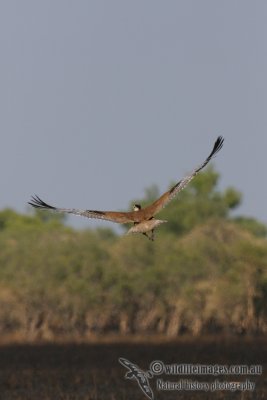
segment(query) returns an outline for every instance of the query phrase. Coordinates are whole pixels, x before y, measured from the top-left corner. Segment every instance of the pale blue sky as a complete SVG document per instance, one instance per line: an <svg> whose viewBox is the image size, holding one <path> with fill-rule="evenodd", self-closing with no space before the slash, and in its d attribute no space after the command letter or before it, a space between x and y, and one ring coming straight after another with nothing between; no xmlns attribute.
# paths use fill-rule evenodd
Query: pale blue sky
<svg viewBox="0 0 267 400"><path fill-rule="evenodd" d="M233 186L243 192L244 202L238 213L254 216L267 223L266 206L267 135L266 130L267 83L266 78L267 64L266 39L267 1L224 0L122 1L11 0L0 2L0 105L1 109L0 128L1 141L0 152L1 185L0 208L8 206L25 213L30 195L36 193L46 201L59 206L83 208L120 210L128 208L130 200L144 196L144 188L156 183L163 192L172 181L178 180L206 157L219 133L225 137L225 145L215 161L216 168L222 175L219 187ZM91 221L70 217L68 222L76 226L94 226ZM112 225L99 222L101 226Z"/></svg>

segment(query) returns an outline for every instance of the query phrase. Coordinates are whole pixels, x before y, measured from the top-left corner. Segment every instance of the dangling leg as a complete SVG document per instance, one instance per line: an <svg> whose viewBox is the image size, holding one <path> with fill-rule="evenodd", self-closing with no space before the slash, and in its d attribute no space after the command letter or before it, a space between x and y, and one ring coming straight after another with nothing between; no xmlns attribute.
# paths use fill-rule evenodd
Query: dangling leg
<svg viewBox="0 0 267 400"><path fill-rule="evenodd" d="M145 236L150 240L150 236L146 233L141 233Z"/></svg>
<svg viewBox="0 0 267 400"><path fill-rule="evenodd" d="M143 233L143 235L145 235L149 240L154 241L154 229L151 230L151 235L148 235L148 233Z"/></svg>

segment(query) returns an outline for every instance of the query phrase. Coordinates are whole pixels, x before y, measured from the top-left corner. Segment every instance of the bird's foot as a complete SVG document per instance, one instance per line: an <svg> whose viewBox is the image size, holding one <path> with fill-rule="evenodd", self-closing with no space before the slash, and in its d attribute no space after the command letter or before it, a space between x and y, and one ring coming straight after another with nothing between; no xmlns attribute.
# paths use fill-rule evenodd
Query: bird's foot
<svg viewBox="0 0 267 400"><path fill-rule="evenodd" d="M148 235L145 231L145 233L142 234L147 237L149 240L154 241L154 233L155 232L151 231L151 235Z"/></svg>

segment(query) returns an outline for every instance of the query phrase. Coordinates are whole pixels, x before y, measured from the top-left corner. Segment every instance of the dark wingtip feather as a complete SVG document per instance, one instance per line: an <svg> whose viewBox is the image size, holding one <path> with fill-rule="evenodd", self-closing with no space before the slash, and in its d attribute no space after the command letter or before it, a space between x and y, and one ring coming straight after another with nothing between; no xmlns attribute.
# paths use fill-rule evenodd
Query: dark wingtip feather
<svg viewBox="0 0 267 400"><path fill-rule="evenodd" d="M39 196L36 195L31 197L31 201L30 201L27 203L33 207L43 209L48 209L55 210L56 208L46 203L42 200L41 200Z"/></svg>
<svg viewBox="0 0 267 400"><path fill-rule="evenodd" d="M216 141L214 145L213 152L213 154L216 154L222 147L224 142L224 138L221 136L219 136Z"/></svg>
<svg viewBox="0 0 267 400"><path fill-rule="evenodd" d="M219 136L216 141L215 143L212 151L208 158L209 160L216 154L220 151L222 147L224 142L224 138L221 136Z"/></svg>

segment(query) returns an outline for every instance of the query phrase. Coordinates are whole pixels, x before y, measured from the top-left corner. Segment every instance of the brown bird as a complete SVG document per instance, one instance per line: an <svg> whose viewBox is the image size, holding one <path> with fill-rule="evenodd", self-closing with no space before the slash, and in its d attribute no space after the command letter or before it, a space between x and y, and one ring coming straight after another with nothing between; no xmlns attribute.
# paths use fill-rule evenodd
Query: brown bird
<svg viewBox="0 0 267 400"><path fill-rule="evenodd" d="M224 140L223 136L219 136L216 141L210 154L201 165L196 168L187 176L182 179L150 205L144 208L137 204L135 204L132 211L128 212L108 211L88 210L84 210L65 208L60 208L49 205L42 200L36 195L31 197L30 205L36 208L49 210L82 216L89 218L101 219L117 223L132 223L135 225L129 229L128 234L133 233L141 233L148 237L150 240L154 240L154 229L159 225L168 221L154 219L154 216L166 206L180 191L184 189L187 185L210 161L218 152L222 148ZM151 235L147 234L151 231Z"/></svg>

